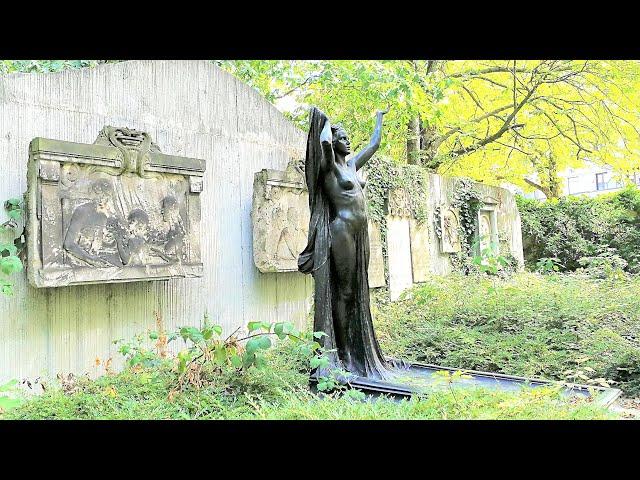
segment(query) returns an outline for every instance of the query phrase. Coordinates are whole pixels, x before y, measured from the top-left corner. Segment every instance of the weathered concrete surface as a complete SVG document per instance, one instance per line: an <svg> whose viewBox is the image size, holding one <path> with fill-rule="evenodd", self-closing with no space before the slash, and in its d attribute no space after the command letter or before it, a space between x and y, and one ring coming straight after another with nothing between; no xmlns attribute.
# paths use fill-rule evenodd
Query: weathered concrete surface
<svg viewBox="0 0 640 480"><path fill-rule="evenodd" d="M160 311L168 331L184 325L199 325L205 313L228 332L249 320L293 321L301 325L310 310L312 278L298 273L262 274L253 265L251 211L254 173L264 168L283 170L291 159L303 158L306 136L255 91L207 61L131 61L89 69L71 70L53 74L14 74L0 77L0 200L24 194L30 142L35 136L91 144L104 125L125 126L148 132L163 151L178 156L203 159L207 162L202 198L202 248L203 278L35 289L27 284L24 272L16 276L14 297L0 296L0 380L68 371L93 373L95 358L114 358L114 367L120 357L112 340L131 337L136 333L155 328L154 311Z"/></svg>
<svg viewBox="0 0 640 480"><path fill-rule="evenodd" d="M424 223L421 224L411 217L410 221L410 243L413 280L414 283L425 282L431 274L431 257L429 245L429 226Z"/></svg>
<svg viewBox="0 0 640 480"><path fill-rule="evenodd" d="M382 239L379 225L371 220L368 223L368 229L370 248L370 257L368 271L369 288L383 287L386 284L385 275Z"/></svg>

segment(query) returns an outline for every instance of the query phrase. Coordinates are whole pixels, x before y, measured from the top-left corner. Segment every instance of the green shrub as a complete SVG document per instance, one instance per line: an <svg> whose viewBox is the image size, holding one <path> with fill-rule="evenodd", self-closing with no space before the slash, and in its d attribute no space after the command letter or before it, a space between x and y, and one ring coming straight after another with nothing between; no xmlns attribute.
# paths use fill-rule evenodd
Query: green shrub
<svg viewBox="0 0 640 480"><path fill-rule="evenodd" d="M640 394L640 279L635 276L602 280L582 274L556 274L546 275L523 273L506 278L455 275L435 278L413 289L405 300L393 303L385 301L383 294L376 294L375 323L382 345L388 355L449 367L599 384L605 381L632 395ZM577 371L581 377L570 378Z"/></svg>
<svg viewBox="0 0 640 480"><path fill-rule="evenodd" d="M525 262L530 269L542 266L538 262L544 259L554 259L560 271L573 271L582 267L582 263L595 261L609 261L615 256L615 263L622 264L621 260L627 263L623 268L629 272L640 273L640 190L634 186L629 186L622 191L593 198L582 196L564 197L558 200L538 201L517 196L517 203L522 219L522 228ZM597 275L603 271L596 271Z"/></svg>

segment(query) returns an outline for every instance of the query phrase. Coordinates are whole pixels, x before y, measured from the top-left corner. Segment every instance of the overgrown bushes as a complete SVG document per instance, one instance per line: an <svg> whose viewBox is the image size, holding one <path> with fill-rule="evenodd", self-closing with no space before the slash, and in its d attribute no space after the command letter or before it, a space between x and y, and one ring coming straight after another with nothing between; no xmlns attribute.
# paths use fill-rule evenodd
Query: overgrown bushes
<svg viewBox="0 0 640 480"><path fill-rule="evenodd" d="M591 198L585 196L577 197L564 197L558 200L538 201L517 196L517 201L522 219L522 227L525 261L529 268L535 269L548 264L547 259L551 260L559 271L574 271L580 268L594 266L605 269L609 267L613 271L620 269L634 273L640 272L640 191L637 187L631 186L619 192Z"/></svg>
<svg viewBox="0 0 640 480"><path fill-rule="evenodd" d="M576 383L609 384L622 389L628 395L640 395L640 278L633 276L603 280L584 274L558 274L546 275L523 273L506 278L456 275L435 278L409 292L408 299L393 303L387 302L381 294L375 310L376 328L385 352L390 355L450 367L571 381Z"/></svg>

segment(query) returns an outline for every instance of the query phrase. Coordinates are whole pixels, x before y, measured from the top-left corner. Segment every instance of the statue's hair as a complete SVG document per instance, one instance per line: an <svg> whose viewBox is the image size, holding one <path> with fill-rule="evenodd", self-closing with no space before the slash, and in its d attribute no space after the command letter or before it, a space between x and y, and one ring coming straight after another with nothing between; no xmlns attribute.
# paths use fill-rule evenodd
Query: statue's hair
<svg viewBox="0 0 640 480"><path fill-rule="evenodd" d="M342 130L346 132L345 128L343 127L341 123L336 123L338 124L332 124L331 126L332 136L333 138L332 143L335 144L336 140L336 135L339 130Z"/></svg>

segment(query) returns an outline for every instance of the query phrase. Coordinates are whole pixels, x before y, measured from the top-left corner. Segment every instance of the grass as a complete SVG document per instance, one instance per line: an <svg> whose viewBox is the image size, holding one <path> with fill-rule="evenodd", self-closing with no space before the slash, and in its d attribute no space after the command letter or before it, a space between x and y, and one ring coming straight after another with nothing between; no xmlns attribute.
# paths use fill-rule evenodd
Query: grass
<svg viewBox="0 0 640 480"><path fill-rule="evenodd" d="M435 278L409 291L406 299L390 304L379 294L374 304L376 331L386 353L393 356L451 367L596 384L604 382L621 389L629 396L640 395L640 277L632 276L619 279L604 280L577 275L558 274L546 276L530 273L521 273L505 279L491 279L485 276L473 277L454 275L444 278Z"/></svg>
<svg viewBox="0 0 640 480"><path fill-rule="evenodd" d="M377 332L385 352L393 356L464 369L475 369L511 374L598 383L602 377L631 396L640 390L640 349L638 344L640 323L640 281L636 276L620 280L599 280L577 275L558 275L546 276L524 273L505 279L456 276L434 279L413 289L404 300L390 304L379 291L372 302ZM192 386L179 390L175 360L163 360L154 368L128 368L119 373L104 375L94 380L79 377L74 383L49 387L45 394L30 399L0 415L4 419L475 419L601 419L618 418L616 414L588 401L562 399L557 388L525 389L519 392L505 392L477 389L438 389L410 400L398 401L382 398L361 401L342 395L313 395L308 388L308 360L284 341L267 353L267 366L239 372L230 368L211 368L204 372L204 385L198 389ZM586 378L567 378L577 372Z"/></svg>
<svg viewBox="0 0 640 480"><path fill-rule="evenodd" d="M31 399L16 408L9 410L0 418L11 419L342 419L354 420L387 419L605 419L616 418L616 414L585 400L571 402L561 399L556 388L528 389L518 393L501 392L478 389L456 390L455 397L451 392L440 390L411 400L395 401L383 397L361 401L339 395L329 396L312 394L307 387L307 372L304 364L287 346L281 346L268 353L268 367L259 369L254 367L241 374L227 370L209 374L204 387L200 389L192 387L176 393L177 375L172 361L167 361L155 368L128 368L117 374L104 375L94 380L79 378L73 387L75 391L65 393L61 387L49 388L45 394Z"/></svg>

